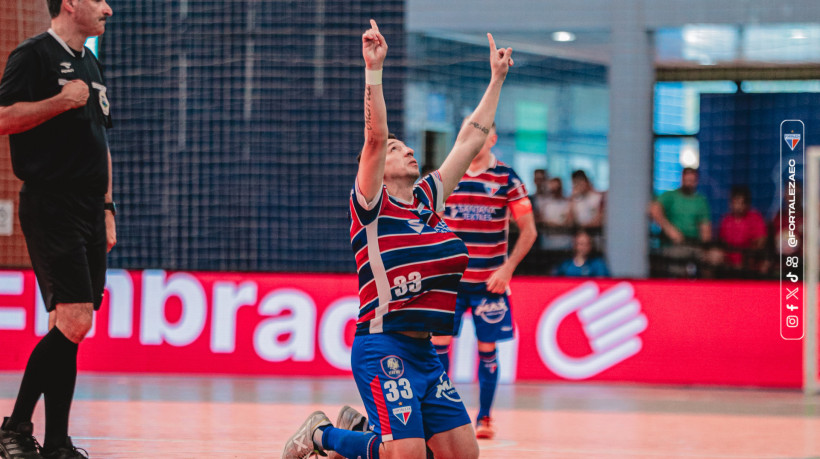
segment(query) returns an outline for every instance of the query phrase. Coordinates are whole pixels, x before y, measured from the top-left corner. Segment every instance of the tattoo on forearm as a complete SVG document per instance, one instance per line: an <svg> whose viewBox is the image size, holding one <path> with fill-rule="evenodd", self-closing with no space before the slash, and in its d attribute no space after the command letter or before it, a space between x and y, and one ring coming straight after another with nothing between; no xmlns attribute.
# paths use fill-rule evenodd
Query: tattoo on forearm
<svg viewBox="0 0 820 459"><path fill-rule="evenodd" d="M489 129L483 126L482 126L476 122L470 122L469 124L479 130L486 134L490 133L489 132Z"/></svg>
<svg viewBox="0 0 820 459"><path fill-rule="evenodd" d="M366 89L365 110L365 118L366 130L372 130L371 117L371 87L367 85Z"/></svg>

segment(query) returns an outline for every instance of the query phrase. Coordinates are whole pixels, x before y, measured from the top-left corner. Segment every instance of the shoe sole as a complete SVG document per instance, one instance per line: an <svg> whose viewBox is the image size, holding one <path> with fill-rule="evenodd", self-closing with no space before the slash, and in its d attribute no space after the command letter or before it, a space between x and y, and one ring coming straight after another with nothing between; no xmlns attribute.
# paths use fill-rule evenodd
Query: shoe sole
<svg viewBox="0 0 820 459"><path fill-rule="evenodd" d="M476 438L479 439L493 439L496 433L492 432L478 432L477 430L476 434Z"/></svg>

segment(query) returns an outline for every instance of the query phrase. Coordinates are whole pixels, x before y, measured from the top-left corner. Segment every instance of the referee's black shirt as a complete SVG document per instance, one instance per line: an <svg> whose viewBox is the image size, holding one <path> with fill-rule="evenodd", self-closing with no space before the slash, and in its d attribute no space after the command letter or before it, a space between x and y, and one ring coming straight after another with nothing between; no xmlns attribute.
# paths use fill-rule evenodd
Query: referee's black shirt
<svg viewBox="0 0 820 459"><path fill-rule="evenodd" d="M87 47L81 52L72 51L53 31L49 31L22 42L10 55L0 85L0 106L10 106L18 102L37 102L57 95L68 81L78 79L85 81L89 87L89 99L85 106L65 112L30 130L10 136L11 157L14 174L25 182L27 189L101 195L106 193L108 185L108 172L106 128L111 128L107 91L100 64Z"/></svg>

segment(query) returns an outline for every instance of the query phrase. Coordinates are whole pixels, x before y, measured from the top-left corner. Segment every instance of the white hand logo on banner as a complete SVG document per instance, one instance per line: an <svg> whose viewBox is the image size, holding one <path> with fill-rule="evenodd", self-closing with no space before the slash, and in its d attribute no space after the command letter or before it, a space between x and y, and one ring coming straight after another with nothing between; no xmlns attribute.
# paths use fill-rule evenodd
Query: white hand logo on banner
<svg viewBox="0 0 820 459"><path fill-rule="evenodd" d="M537 341L539 354L549 369L558 375L568 379L579 380L591 377L638 353L642 347L642 341L637 335L645 330L647 326L646 316L640 312L640 303L634 297L634 288L628 283L623 281L602 294L594 281L585 283L554 300L545 310L539 322ZM560 323L576 310L593 353L587 356L579 358L569 356L560 349L557 340L557 331Z"/></svg>

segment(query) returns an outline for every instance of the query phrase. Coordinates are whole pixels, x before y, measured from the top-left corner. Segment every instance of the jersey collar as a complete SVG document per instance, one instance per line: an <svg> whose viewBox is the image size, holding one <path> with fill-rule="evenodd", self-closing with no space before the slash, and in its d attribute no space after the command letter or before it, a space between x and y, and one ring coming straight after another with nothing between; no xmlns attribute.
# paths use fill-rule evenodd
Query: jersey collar
<svg viewBox="0 0 820 459"><path fill-rule="evenodd" d="M490 153L490 161L488 167L482 170L474 172L468 169L465 174L471 177L476 177L497 166L498 161L494 154Z"/></svg>
<svg viewBox="0 0 820 459"><path fill-rule="evenodd" d="M63 39L57 35L55 31L49 27L48 32L67 52L73 56L71 57L77 57L75 51L71 49ZM84 57L85 51L84 45L81 52L80 57Z"/></svg>

